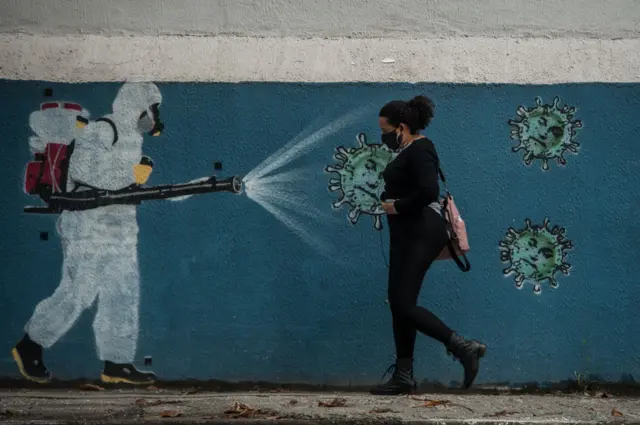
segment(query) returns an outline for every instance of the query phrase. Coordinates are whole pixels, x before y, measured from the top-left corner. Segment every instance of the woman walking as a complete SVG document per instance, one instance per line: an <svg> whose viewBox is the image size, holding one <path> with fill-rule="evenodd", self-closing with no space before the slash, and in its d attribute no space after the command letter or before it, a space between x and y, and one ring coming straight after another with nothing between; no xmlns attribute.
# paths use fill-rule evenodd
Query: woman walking
<svg viewBox="0 0 640 425"><path fill-rule="evenodd" d="M445 222L441 214L438 179L439 161L434 144L419 132L428 126L434 114L434 104L425 96L418 96L408 102L396 101L390 102L380 109L379 120L383 143L398 153L394 160L389 163L383 173L385 190L381 197L386 214L390 233L390 258L388 284L388 298L391 310L396 351L396 363L391 367L394 371L389 381L372 389L370 393L380 395L408 394L417 388L413 373L414 349L417 331L441 342L454 357L459 360L464 369L464 388L470 388L478 372L480 359L485 354L486 346L478 341L467 340L451 330L430 311L416 304L424 277L430 266L446 245L448 238Z"/></svg>

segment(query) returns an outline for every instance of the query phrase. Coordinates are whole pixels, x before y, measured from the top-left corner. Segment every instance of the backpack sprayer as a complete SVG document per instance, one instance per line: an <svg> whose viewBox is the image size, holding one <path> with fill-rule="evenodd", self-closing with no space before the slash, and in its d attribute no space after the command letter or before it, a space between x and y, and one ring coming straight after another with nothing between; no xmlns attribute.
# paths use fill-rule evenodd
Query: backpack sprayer
<svg viewBox="0 0 640 425"><path fill-rule="evenodd" d="M137 205L144 201L174 198L206 193L221 192L241 193L243 188L242 179L237 176L220 180L214 176L187 183L146 187L135 184L116 190L107 190L79 184L87 189L79 191L66 191L69 161L74 145L48 143L43 153L37 153L33 161L29 162L25 175L25 192L32 195L37 195L48 205L44 206L30 206L24 207L24 212L39 214L58 214L65 210L70 211L79 211L93 209L110 205ZM150 161L145 157L141 163Z"/></svg>

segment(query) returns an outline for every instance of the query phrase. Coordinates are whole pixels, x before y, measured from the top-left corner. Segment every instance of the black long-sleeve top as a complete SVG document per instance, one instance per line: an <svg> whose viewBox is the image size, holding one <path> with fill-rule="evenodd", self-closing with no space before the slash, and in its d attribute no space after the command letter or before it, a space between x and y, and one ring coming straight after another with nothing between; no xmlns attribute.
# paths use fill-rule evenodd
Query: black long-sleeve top
<svg viewBox="0 0 640 425"><path fill-rule="evenodd" d="M382 201L395 199L394 206L398 216L390 216L399 219L416 217L421 215L425 207L439 198L439 183L438 178L439 160L433 143L427 137L416 140L398 154L394 160L389 163L383 173L385 184L385 189L381 197Z"/></svg>

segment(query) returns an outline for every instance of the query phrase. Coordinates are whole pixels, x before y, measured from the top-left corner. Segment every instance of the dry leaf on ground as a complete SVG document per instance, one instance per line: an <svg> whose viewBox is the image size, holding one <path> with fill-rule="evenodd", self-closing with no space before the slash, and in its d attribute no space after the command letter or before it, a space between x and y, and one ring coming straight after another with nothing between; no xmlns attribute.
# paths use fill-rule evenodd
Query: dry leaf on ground
<svg viewBox="0 0 640 425"><path fill-rule="evenodd" d="M89 391L102 391L105 389L101 387L93 384L84 384L80 386L81 391L82 390Z"/></svg>
<svg viewBox="0 0 640 425"><path fill-rule="evenodd" d="M448 400L434 400L426 399L424 400L416 397L412 397L412 399L417 401L421 401L424 403L420 405L412 406L415 408L425 407L430 408L439 406L443 406L447 407L451 406L455 406L463 408L471 412L473 412L472 408L459 404L453 403Z"/></svg>
<svg viewBox="0 0 640 425"><path fill-rule="evenodd" d="M159 415L164 418L173 418L181 416L181 413L177 411L173 410L168 410L160 412L162 413Z"/></svg>
<svg viewBox="0 0 640 425"><path fill-rule="evenodd" d="M159 388L153 385L151 385L146 388L149 391L158 391L159 389Z"/></svg>
<svg viewBox="0 0 640 425"><path fill-rule="evenodd" d="M425 407L432 407L444 405L444 406L452 404L451 403L451 402L447 400L425 400Z"/></svg>
<svg viewBox="0 0 640 425"><path fill-rule="evenodd" d="M321 401L317 404L321 407L326 407L330 408L335 407L345 407L347 402L347 400L343 398L335 398L332 400L327 402L323 401Z"/></svg>
<svg viewBox="0 0 640 425"><path fill-rule="evenodd" d="M452 404L449 400L428 400L430 399L422 400L414 398L414 400L418 400L423 402L423 404L415 406L413 407L430 407L428 408L439 406L447 406Z"/></svg>
<svg viewBox="0 0 640 425"><path fill-rule="evenodd" d="M295 405L298 404L298 400L293 399L289 401L290 406L291 405Z"/></svg>
<svg viewBox="0 0 640 425"><path fill-rule="evenodd" d="M231 408L224 412L224 414L230 417L237 418L245 418L250 417L256 415L270 415L275 416L277 413L271 410L261 409L256 409L244 403L234 402Z"/></svg>
<svg viewBox="0 0 640 425"><path fill-rule="evenodd" d="M257 410L244 403L234 402L231 408L225 411L224 414L228 415L232 417L248 417L254 415Z"/></svg>
<svg viewBox="0 0 640 425"><path fill-rule="evenodd" d="M617 417L622 417L624 416L620 411L615 408L613 408L612 411L612 416Z"/></svg>

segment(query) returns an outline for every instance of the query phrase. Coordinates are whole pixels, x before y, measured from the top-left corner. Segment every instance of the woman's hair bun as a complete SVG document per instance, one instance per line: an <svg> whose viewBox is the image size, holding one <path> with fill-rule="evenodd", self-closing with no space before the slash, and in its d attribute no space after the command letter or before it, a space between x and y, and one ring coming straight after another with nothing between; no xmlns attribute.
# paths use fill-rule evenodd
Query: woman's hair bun
<svg viewBox="0 0 640 425"><path fill-rule="evenodd" d="M434 104L430 99L423 95L419 95L410 100L408 104L411 108L416 110L418 114L418 124L420 129L426 128L433 117L435 108Z"/></svg>

